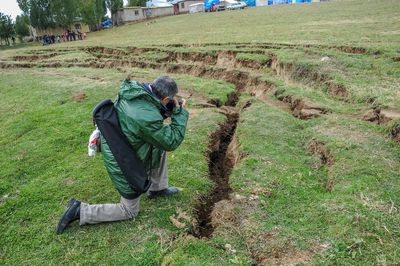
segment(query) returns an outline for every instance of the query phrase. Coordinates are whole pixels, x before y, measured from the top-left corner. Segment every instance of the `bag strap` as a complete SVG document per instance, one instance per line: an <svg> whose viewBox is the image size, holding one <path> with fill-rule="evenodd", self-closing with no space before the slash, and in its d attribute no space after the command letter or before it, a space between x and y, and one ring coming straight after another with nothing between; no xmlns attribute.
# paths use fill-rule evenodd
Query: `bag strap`
<svg viewBox="0 0 400 266"><path fill-rule="evenodd" d="M147 191L151 185L151 181L143 163L129 142L122 130L119 123L118 115L113 103L109 98L100 102L93 110L93 119L95 122L102 135L105 139L126 180L134 191L138 193L143 193Z"/></svg>

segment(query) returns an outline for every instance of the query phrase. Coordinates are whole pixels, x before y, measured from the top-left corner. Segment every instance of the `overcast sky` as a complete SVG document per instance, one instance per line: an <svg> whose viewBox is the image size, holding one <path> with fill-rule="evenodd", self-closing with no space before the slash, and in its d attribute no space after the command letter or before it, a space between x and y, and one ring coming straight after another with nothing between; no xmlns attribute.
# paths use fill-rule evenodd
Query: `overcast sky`
<svg viewBox="0 0 400 266"><path fill-rule="evenodd" d="M19 7L16 0L0 0L0 12L7 15L11 15L11 16L15 21L16 16L21 14L22 12L19 8ZM124 4L127 4L128 0L124 0Z"/></svg>
<svg viewBox="0 0 400 266"><path fill-rule="evenodd" d="M22 12L19 8L19 7L16 0L0 0L0 12L7 15L11 15L14 20L18 14L19 16Z"/></svg>

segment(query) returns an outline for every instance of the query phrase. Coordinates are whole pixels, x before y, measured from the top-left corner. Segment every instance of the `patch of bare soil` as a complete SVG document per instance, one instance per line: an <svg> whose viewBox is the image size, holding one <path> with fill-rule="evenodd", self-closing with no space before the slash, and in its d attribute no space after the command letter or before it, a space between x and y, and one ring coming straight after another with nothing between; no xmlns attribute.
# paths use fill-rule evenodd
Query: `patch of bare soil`
<svg viewBox="0 0 400 266"><path fill-rule="evenodd" d="M348 92L345 86L341 85L342 84L337 84L333 82L327 82L328 87L328 91L330 95L339 97L344 98L348 97Z"/></svg>
<svg viewBox="0 0 400 266"><path fill-rule="evenodd" d="M313 139L307 144L307 150L313 154L319 157L320 161L319 165L316 166L319 168L325 165L329 167L331 167L335 162L334 157L326 147L325 144L317 140ZM324 180L322 185L327 191L332 192L333 189L335 184L333 179L329 173L329 168L328 169L328 174Z"/></svg>
<svg viewBox="0 0 400 266"><path fill-rule="evenodd" d="M235 57L235 53L226 51L227 52L222 52L218 53L217 62L217 66L220 67L225 68L229 70L233 69L235 65L236 61Z"/></svg>
<svg viewBox="0 0 400 266"><path fill-rule="evenodd" d="M317 140L313 139L307 144L307 150L311 152L313 154L319 156L320 160L322 165L332 166L334 163L334 157L325 146L325 144Z"/></svg>
<svg viewBox="0 0 400 266"><path fill-rule="evenodd" d="M398 127L394 127L391 131L390 136L391 134L392 139L399 143L400 143L400 125L396 126Z"/></svg>
<svg viewBox="0 0 400 266"><path fill-rule="evenodd" d="M217 62L217 58L216 56L205 53L187 52L173 52L169 51L169 56L168 61L170 62L174 62L181 63L189 61L192 62L196 62L209 65L215 65Z"/></svg>
<svg viewBox="0 0 400 266"><path fill-rule="evenodd" d="M400 119L400 111L392 109L382 109L378 107L373 109L372 109L365 112L362 118L363 120L378 124L386 124L394 120Z"/></svg>
<svg viewBox="0 0 400 266"><path fill-rule="evenodd" d="M84 51L88 52L93 55L99 55L102 57L106 56L104 55L117 56L124 56L129 54L129 53L123 50L119 49L110 48L98 46L96 47L91 47L83 48Z"/></svg>
<svg viewBox="0 0 400 266"><path fill-rule="evenodd" d="M310 248L306 250L302 250L298 248L289 240L279 239L277 232L273 231L256 235L247 240L246 246L247 245L255 261L255 265L301 265L309 263L315 255L324 251L330 247L326 244L316 243L312 243Z"/></svg>
<svg viewBox="0 0 400 266"><path fill-rule="evenodd" d="M276 97L278 98L278 100L288 104L292 112L293 116L303 120L320 117L322 115L329 113L326 109L315 104L310 101L295 97L291 95L280 95Z"/></svg>
<svg viewBox="0 0 400 266"><path fill-rule="evenodd" d="M241 59L236 59L235 63L235 67L242 68L259 69L263 67L265 65L260 62L255 60L254 60L243 58L239 58ZM271 63L266 63L264 64L268 66Z"/></svg>
<svg viewBox="0 0 400 266"><path fill-rule="evenodd" d="M77 93L72 96L72 100L76 102L83 102L87 100L87 96L84 92L80 92L78 93Z"/></svg>

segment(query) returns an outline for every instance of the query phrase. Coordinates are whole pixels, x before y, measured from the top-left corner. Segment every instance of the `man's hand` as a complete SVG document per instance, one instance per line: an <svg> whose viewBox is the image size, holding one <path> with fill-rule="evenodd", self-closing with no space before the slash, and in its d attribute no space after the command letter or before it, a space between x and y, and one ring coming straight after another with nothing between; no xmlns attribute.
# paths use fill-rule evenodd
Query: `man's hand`
<svg viewBox="0 0 400 266"><path fill-rule="evenodd" d="M182 98L182 108L186 108L186 100Z"/></svg>
<svg viewBox="0 0 400 266"><path fill-rule="evenodd" d="M186 100L182 98L181 100L182 102L182 108L186 108ZM175 101L175 107L178 108L179 107L179 103L178 100L174 99Z"/></svg>

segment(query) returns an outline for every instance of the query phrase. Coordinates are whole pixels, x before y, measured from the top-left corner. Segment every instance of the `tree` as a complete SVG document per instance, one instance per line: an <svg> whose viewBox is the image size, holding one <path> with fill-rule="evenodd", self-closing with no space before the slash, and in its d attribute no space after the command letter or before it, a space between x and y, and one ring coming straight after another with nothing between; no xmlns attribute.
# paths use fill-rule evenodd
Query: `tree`
<svg viewBox="0 0 400 266"><path fill-rule="evenodd" d="M1 40L5 40L6 45L10 45L10 43L9 38L11 38L13 36L14 32L14 24L11 18L11 16L0 13L0 36Z"/></svg>
<svg viewBox="0 0 400 266"><path fill-rule="evenodd" d="M25 15L29 16L30 14L31 0L17 0L17 2L21 10L23 11L24 15Z"/></svg>
<svg viewBox="0 0 400 266"><path fill-rule="evenodd" d="M31 0L29 6L30 6L29 11L31 25L36 28L43 29L45 29L53 27L56 25L55 21L55 17L52 11L51 6L51 0Z"/></svg>
<svg viewBox="0 0 400 266"><path fill-rule="evenodd" d="M91 29L97 30L101 29L101 22L107 11L106 0L17 0L19 6L23 13L29 17L29 24L33 27L39 29L45 29L60 26L64 28L67 28L74 23L77 18L82 19L82 21L89 25ZM110 8L115 12L124 0L109 0Z"/></svg>
<svg viewBox="0 0 400 266"><path fill-rule="evenodd" d="M146 5L146 0L129 0L128 2L128 6L138 6L145 7Z"/></svg>
<svg viewBox="0 0 400 266"><path fill-rule="evenodd" d="M113 23L113 25L118 25L118 21L117 16L116 16L119 9L123 7L123 0L106 0L106 3L107 7L110 11Z"/></svg>
<svg viewBox="0 0 400 266"><path fill-rule="evenodd" d="M81 0L80 6L80 10L82 15L83 22L84 22L89 25L89 27L93 30L100 30L101 28L101 21L105 15L107 10L105 0Z"/></svg>
<svg viewBox="0 0 400 266"><path fill-rule="evenodd" d="M21 15L20 17L19 14L16 18L15 27L15 31L21 41L23 37L28 36L30 35L29 24L29 17L25 15Z"/></svg>
<svg viewBox="0 0 400 266"><path fill-rule="evenodd" d="M64 28L68 28L74 22L76 18L80 16L79 10L79 6L80 2L77 0L52 0L51 3L51 8L52 14L54 17L55 23Z"/></svg>

